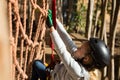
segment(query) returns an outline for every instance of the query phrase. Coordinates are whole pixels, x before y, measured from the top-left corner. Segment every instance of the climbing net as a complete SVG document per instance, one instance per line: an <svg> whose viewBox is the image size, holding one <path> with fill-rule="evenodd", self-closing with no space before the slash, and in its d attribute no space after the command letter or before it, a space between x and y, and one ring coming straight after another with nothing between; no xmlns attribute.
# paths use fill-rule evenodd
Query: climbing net
<svg viewBox="0 0 120 80"><path fill-rule="evenodd" d="M13 80L23 80L30 79L31 71L31 65L32 61L39 58L40 60L44 56L45 50L45 42L44 38L45 34L45 29L46 31L45 25L47 14L48 7L47 0L8 0L8 8L9 24L10 44L11 42L10 46L11 52L13 56L13 66L12 64L13 70Z"/></svg>

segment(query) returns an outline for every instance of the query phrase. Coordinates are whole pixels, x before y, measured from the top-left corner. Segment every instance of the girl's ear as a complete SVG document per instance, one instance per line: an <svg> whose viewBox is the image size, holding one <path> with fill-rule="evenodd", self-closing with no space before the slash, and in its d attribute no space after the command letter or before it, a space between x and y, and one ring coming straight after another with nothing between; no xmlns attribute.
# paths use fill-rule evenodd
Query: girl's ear
<svg viewBox="0 0 120 80"><path fill-rule="evenodd" d="M85 56L83 60L84 62L88 62L89 60L89 56Z"/></svg>
<svg viewBox="0 0 120 80"><path fill-rule="evenodd" d="M93 61L91 56L89 55L88 55L84 57L83 62L85 64L89 64L93 62L91 61Z"/></svg>

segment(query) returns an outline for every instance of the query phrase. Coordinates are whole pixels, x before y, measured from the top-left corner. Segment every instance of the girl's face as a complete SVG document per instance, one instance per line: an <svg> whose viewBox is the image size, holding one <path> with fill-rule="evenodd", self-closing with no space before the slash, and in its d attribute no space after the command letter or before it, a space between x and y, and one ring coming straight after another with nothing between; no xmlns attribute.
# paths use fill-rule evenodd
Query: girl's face
<svg viewBox="0 0 120 80"><path fill-rule="evenodd" d="M83 62L84 64L88 64L92 63L93 60L90 54L91 50L90 45L89 47L89 42L86 42L82 44L80 48L78 48L78 49L74 54L74 58L77 59L82 59L83 57Z"/></svg>

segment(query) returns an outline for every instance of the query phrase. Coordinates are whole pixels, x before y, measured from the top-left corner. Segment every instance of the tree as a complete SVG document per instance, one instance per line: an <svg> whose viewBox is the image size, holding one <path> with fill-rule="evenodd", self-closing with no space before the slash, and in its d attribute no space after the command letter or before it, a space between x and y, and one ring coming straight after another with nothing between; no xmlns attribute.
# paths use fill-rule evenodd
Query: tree
<svg viewBox="0 0 120 80"><path fill-rule="evenodd" d="M108 74L109 73L108 77L109 75L109 80L114 80L115 79L114 70L115 70L114 65L114 51L115 45L114 47L115 42L116 30L117 26L116 25L119 11L120 5L120 0L112 0L112 7L111 11L110 24L110 32L109 43L111 55L112 56L110 65L109 70Z"/></svg>
<svg viewBox="0 0 120 80"><path fill-rule="evenodd" d="M92 23L93 14L94 6L94 0L89 0L88 5L87 13L86 22L86 26L85 30L86 28L85 32L86 32L85 36L89 39L91 35L91 31Z"/></svg>
<svg viewBox="0 0 120 80"><path fill-rule="evenodd" d="M101 22L102 22L101 26L100 39L103 39L103 36L106 35L106 31L104 30L106 30L105 26L106 28L105 24L105 20L106 14L107 8L106 10L107 6L107 0L102 0L102 3L101 8L102 6L101 12L102 16L101 17Z"/></svg>

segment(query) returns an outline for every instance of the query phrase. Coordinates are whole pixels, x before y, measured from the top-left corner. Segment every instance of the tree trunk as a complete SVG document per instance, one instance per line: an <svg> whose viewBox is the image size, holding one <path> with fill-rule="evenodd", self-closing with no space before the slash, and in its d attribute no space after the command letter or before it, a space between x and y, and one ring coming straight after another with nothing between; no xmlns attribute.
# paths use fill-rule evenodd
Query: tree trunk
<svg viewBox="0 0 120 80"><path fill-rule="evenodd" d="M58 18L63 24L63 20L62 11L62 6L63 0L57 0L57 11L56 9Z"/></svg>
<svg viewBox="0 0 120 80"><path fill-rule="evenodd" d="M110 50L112 58L111 61L109 71L108 73L111 73L107 76L109 76L109 80L114 80L115 78L114 69L115 71L114 66L114 49L115 45L114 47L115 42L116 30L117 26L116 25L119 11L120 1L120 0L113 0L112 4L113 2L112 11L110 25L110 29L111 27L110 32L110 39L108 40L110 40L109 44L110 46Z"/></svg>
<svg viewBox="0 0 120 80"><path fill-rule="evenodd" d="M87 15L86 20L86 29L85 27L86 31L85 29L86 32L85 37L87 37L89 39L91 37L91 33L92 21L93 16L94 4L94 0L89 0L88 5Z"/></svg>
<svg viewBox="0 0 120 80"><path fill-rule="evenodd" d="M96 17L95 17L94 29L93 29L93 37L96 37L98 33L98 30L99 30L99 23L98 22L99 22L100 11L98 10L98 8L96 9ZM97 7L97 6L96 6Z"/></svg>
<svg viewBox="0 0 120 80"><path fill-rule="evenodd" d="M73 2L72 0L68 0L68 6L69 4L68 9L68 24L69 24L72 13L72 9L74 8L72 8L74 3Z"/></svg>
<svg viewBox="0 0 120 80"><path fill-rule="evenodd" d="M102 9L101 12L102 16L102 20L100 21L102 21L100 34L100 39L103 39L103 35L106 34L106 31L104 31L105 27L106 27L105 24L106 23L105 20L106 13L107 9L106 11L107 5L107 0L102 0L102 7L101 5Z"/></svg>

